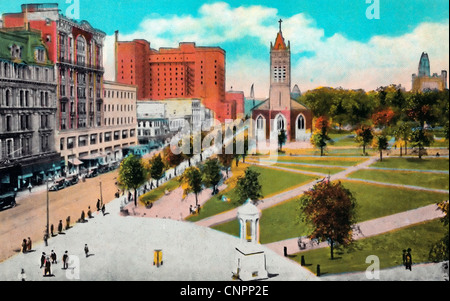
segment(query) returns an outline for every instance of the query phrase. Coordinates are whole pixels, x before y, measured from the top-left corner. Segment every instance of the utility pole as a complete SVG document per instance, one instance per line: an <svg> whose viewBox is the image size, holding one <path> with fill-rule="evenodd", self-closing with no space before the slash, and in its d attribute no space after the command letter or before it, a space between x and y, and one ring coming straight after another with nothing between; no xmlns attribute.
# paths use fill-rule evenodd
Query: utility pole
<svg viewBox="0 0 450 301"><path fill-rule="evenodd" d="M100 195L101 207L103 207L103 203L102 192L102 183L100 180Z"/></svg>

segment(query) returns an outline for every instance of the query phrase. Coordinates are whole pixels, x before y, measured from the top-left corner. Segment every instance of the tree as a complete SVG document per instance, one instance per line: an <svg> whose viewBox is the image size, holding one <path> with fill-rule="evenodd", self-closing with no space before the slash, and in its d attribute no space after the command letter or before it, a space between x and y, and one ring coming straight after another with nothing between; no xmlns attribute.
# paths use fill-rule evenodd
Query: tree
<svg viewBox="0 0 450 301"><path fill-rule="evenodd" d="M400 156L402 156L402 142L404 143L405 149L405 156L407 153L407 148L408 142L410 139L412 131L412 124L409 122L400 121L396 126L394 130L393 129L393 133L396 139L400 144Z"/></svg>
<svg viewBox="0 0 450 301"><path fill-rule="evenodd" d="M413 129L411 137L411 143L412 147L417 147L418 149L418 155L419 159L421 159L423 155L424 153L425 155L425 147L429 146L433 141L434 139L432 135L426 130L420 127L418 128Z"/></svg>
<svg viewBox="0 0 450 301"><path fill-rule="evenodd" d="M384 135L377 135L376 138L374 147L379 151L380 157L380 161L382 161L382 152L387 149L389 144L388 141L387 137Z"/></svg>
<svg viewBox="0 0 450 301"><path fill-rule="evenodd" d="M287 139L286 131L283 129L279 131L278 136L278 142L279 150L281 153L282 149L282 146L286 143Z"/></svg>
<svg viewBox="0 0 450 301"><path fill-rule="evenodd" d="M134 203L137 207L137 189L145 183L146 179L146 172L144 168L140 158L131 154L122 161L120 165L118 179L118 184L121 189L126 190L134 190Z"/></svg>
<svg viewBox="0 0 450 301"><path fill-rule="evenodd" d="M221 179L222 179L222 175L220 166L220 162L216 158L214 159L208 159L203 166L202 171L203 176L202 180L205 185L208 186L212 186L213 190L213 194L215 194L217 190L217 186Z"/></svg>
<svg viewBox="0 0 450 301"><path fill-rule="evenodd" d="M200 169L197 167L193 166L186 169L183 174L182 177L183 186L184 190L184 196L185 196L190 193L195 193L196 205L198 205L198 195L202 190L203 189L202 184L202 175Z"/></svg>
<svg viewBox="0 0 450 301"><path fill-rule="evenodd" d="M395 115L394 111L390 108L385 109L372 114L372 121L374 125L379 127L383 129L389 126Z"/></svg>
<svg viewBox="0 0 450 301"><path fill-rule="evenodd" d="M175 155L170 146L167 146L163 151L164 160L167 166L174 168L174 173L176 177L176 167L182 163L184 159L182 154Z"/></svg>
<svg viewBox="0 0 450 301"><path fill-rule="evenodd" d="M253 201L256 201L263 197L262 192L262 187L259 181L259 173L250 167L245 170L244 176L239 177L237 183L236 187L238 198L238 202L242 204L247 200L250 199Z"/></svg>
<svg viewBox="0 0 450 301"><path fill-rule="evenodd" d="M226 154L226 149L225 145L222 145L222 149L221 153L218 153L217 156L219 160L222 165L226 170L226 174L228 178L228 171L231 167L234 158L234 154Z"/></svg>
<svg viewBox="0 0 450 301"><path fill-rule="evenodd" d="M438 208L445 214L441 219L442 224L447 230L445 233L444 237L433 245L429 253L429 259L434 262L439 262L449 260L449 233L448 229L449 225L449 200L437 204Z"/></svg>
<svg viewBox="0 0 450 301"><path fill-rule="evenodd" d="M325 180L318 183L311 189L305 192L299 200L299 207L303 221L311 225L313 229L309 235L310 239L316 239L319 241L328 241L330 245L331 259L333 259L333 251L335 243L342 244L349 244L352 240L352 226L355 222L356 208L356 201L351 192L342 185L341 182L333 183L328 180Z"/></svg>
<svg viewBox="0 0 450 301"><path fill-rule="evenodd" d="M359 143L363 148L363 155L366 155L365 149L368 144L370 144L373 139L373 132L371 127L364 125L361 126L361 127L356 130L356 136L355 138L357 143Z"/></svg>
<svg viewBox="0 0 450 301"><path fill-rule="evenodd" d="M311 138L311 143L316 147L320 148L321 152L321 156L325 155L324 154L324 148L326 147L327 143L327 142L332 140L328 135L329 127L330 129L330 124L327 118L323 116L321 116L316 120L315 124L315 128L316 130L313 134Z"/></svg>
<svg viewBox="0 0 450 301"><path fill-rule="evenodd" d="M158 154L153 157L150 163L151 165L149 172L151 178L155 179L157 182L156 186L158 187L159 185L159 181L162 177L164 172L164 167L165 167L160 154Z"/></svg>

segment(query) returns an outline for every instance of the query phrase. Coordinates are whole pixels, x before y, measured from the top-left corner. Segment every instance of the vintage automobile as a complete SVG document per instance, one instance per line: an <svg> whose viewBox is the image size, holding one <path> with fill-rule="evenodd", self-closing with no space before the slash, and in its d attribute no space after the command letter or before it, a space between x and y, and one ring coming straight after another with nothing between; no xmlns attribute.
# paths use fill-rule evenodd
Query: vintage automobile
<svg viewBox="0 0 450 301"><path fill-rule="evenodd" d="M98 176L98 172L97 168L94 168L90 169L87 173L86 178L93 178L97 176Z"/></svg>
<svg viewBox="0 0 450 301"><path fill-rule="evenodd" d="M50 185L49 191L57 191L65 188L66 186L66 179L64 178L59 178L61 179L56 179L51 186Z"/></svg>
<svg viewBox="0 0 450 301"><path fill-rule="evenodd" d="M12 208L16 206L16 203L15 198L16 194L14 192L10 192L2 195L0 195L0 210L2 210L6 208Z"/></svg>
<svg viewBox="0 0 450 301"><path fill-rule="evenodd" d="M65 181L66 187L74 185L78 183L79 181L79 179L77 175L74 175L66 177L66 183Z"/></svg>

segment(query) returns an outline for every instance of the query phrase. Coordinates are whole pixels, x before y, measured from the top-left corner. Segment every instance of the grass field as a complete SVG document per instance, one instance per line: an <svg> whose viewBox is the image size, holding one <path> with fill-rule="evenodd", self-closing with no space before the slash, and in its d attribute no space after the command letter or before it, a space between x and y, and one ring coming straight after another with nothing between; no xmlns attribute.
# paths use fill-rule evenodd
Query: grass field
<svg viewBox="0 0 450 301"><path fill-rule="evenodd" d="M321 157L285 156L279 156L277 159L277 163L291 162L298 163L315 164L319 165L336 166L342 166L349 167L357 164L363 162L369 158L362 157L347 157L343 156L338 158L334 157L325 156ZM265 158L260 158L263 160ZM253 158L256 159L258 158Z"/></svg>
<svg viewBox="0 0 450 301"><path fill-rule="evenodd" d="M256 166L249 167L260 173L259 181L262 187L262 194L265 198L293 187L302 185L315 179L315 177L298 173L292 173L280 170L279 170ZM232 183L229 188L208 200L202 208L199 215L195 215L188 218L189 221L196 221L240 206L240 204L236 201L238 197L235 188ZM232 200L229 202L220 201L223 195Z"/></svg>
<svg viewBox="0 0 450 301"><path fill-rule="evenodd" d="M371 166L376 167L391 168L406 169L429 170L449 170L449 158L427 158L419 159L416 157L405 157L401 158L397 157L398 158L386 158L382 161L378 161Z"/></svg>
<svg viewBox="0 0 450 301"><path fill-rule="evenodd" d="M418 186L428 188L449 190L449 174L441 173L420 172L410 171L377 170L371 169L365 169L363 170L359 170L349 175L348 178L369 180L388 183L400 184L405 185Z"/></svg>
<svg viewBox="0 0 450 301"><path fill-rule="evenodd" d="M145 204L146 203L151 203L157 200L163 196L166 190L170 192L171 191L175 189L181 185L181 181L179 177L172 179L156 188L139 197L139 201Z"/></svg>
<svg viewBox="0 0 450 301"><path fill-rule="evenodd" d="M345 247L341 246L335 250L333 260L330 259L330 248L325 248L307 251L295 254L291 258L300 263L302 254L305 259L306 267L314 273L318 264L320 265L321 275L360 271L365 271L369 265L365 261L368 255L375 255L379 257L381 269L402 265L402 249L412 248L412 255L413 263L429 262L428 256L431 246L441 238L448 231L438 219L428 222L401 229L376 236L358 240Z"/></svg>
<svg viewBox="0 0 450 301"><path fill-rule="evenodd" d="M325 174L331 174L331 175L335 174L344 170L344 168L336 167L321 167L304 165L296 164L282 163L278 163L273 166L287 168L307 171L320 173Z"/></svg>
<svg viewBox="0 0 450 301"><path fill-rule="evenodd" d="M393 214L417 208L442 201L448 199L448 194L412 190L364 183L352 181L342 181L343 185L351 191L357 202L357 222L360 222ZM301 213L297 210L298 204L297 199L293 199L264 210L263 209L260 224L260 242L264 244L286 239L307 235L308 230L306 225L299 221ZM212 228L235 236L239 236L239 228L238 221L235 220L230 222L215 226Z"/></svg>

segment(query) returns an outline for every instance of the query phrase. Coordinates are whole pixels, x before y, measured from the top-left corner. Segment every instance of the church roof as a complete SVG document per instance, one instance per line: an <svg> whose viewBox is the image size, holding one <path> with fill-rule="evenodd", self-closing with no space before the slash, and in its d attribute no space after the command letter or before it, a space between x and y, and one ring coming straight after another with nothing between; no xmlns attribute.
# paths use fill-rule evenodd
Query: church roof
<svg viewBox="0 0 450 301"><path fill-rule="evenodd" d="M276 38L275 43L273 47L273 49L278 50L283 50L287 49L287 47L286 45L281 31L279 31Z"/></svg>
<svg viewBox="0 0 450 301"><path fill-rule="evenodd" d="M291 98L291 110L309 110L309 108L305 105L296 100ZM269 110L269 99L266 100L258 105L257 105L251 110Z"/></svg>

